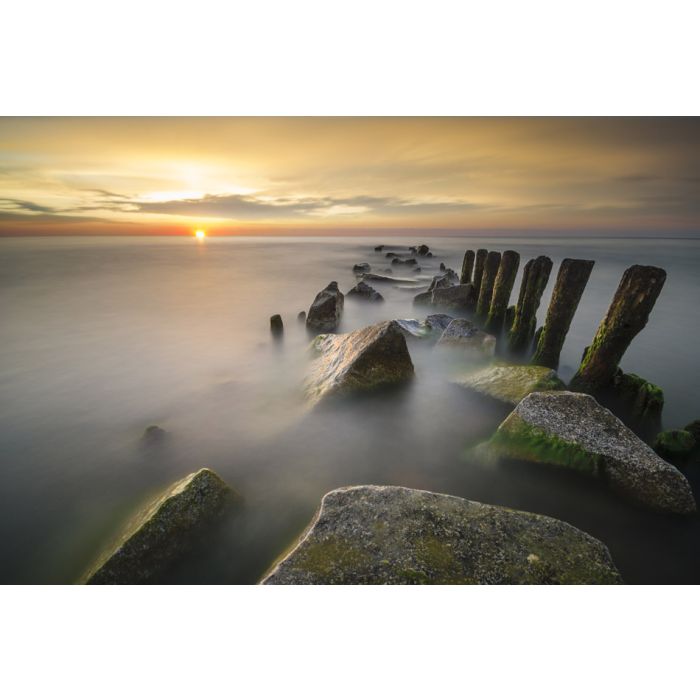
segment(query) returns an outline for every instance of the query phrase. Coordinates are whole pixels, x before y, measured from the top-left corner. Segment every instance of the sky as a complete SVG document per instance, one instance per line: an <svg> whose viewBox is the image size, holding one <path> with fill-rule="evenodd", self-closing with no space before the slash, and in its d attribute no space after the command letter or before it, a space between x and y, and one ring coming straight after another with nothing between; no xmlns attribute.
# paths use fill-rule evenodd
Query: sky
<svg viewBox="0 0 700 700"><path fill-rule="evenodd" d="M700 119L636 118L93 118L0 118L0 235L142 234L189 235L201 228L209 235L358 232L382 229L440 231L550 231L608 235L636 233L675 236L700 235Z"/></svg>

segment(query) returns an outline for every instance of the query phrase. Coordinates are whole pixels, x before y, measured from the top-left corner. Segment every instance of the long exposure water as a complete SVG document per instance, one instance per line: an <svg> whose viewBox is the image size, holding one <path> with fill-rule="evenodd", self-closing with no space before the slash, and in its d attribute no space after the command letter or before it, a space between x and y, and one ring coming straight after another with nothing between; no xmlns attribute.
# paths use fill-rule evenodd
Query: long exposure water
<svg viewBox="0 0 700 700"><path fill-rule="evenodd" d="M308 361L308 334L295 317L331 279L345 292L354 284L353 263L369 262L377 273L390 266L372 247L383 242L396 249L423 242L414 238L317 238L217 238L199 242L183 238L10 238L0 240L0 415L0 581L19 583L68 583L76 580L128 512L147 495L202 466L210 466L245 497L245 507L164 580L175 582L254 583L304 528L325 492L338 486L365 483L406 485L551 515L575 525L606 542L626 582L699 582L700 529L697 518L681 519L639 511L607 492L599 483L541 467L490 467L471 462L466 449L489 435L505 415L448 383L440 356L418 342L409 346L418 377L408 389L309 414L299 391ZM569 379L607 308L624 269L634 263L659 265L668 271L667 282L646 329L634 340L621 366L660 385L666 393L665 427L680 427L700 416L700 376L697 365L700 324L700 240L515 238L452 236L426 239L436 257L419 261L427 281L442 262L459 271L465 249L519 250L522 264L531 257L547 253L555 264L538 317L542 322L560 260L565 257L594 258L596 264L564 347L560 375ZM380 305L346 300L341 333L384 319L425 317L411 302L416 291L376 284L387 301ZM151 423L166 429L169 439L159 448L146 449L139 438ZM275 344L270 337L269 316L280 312L286 325L283 341ZM691 468L687 474L697 494L700 481Z"/></svg>

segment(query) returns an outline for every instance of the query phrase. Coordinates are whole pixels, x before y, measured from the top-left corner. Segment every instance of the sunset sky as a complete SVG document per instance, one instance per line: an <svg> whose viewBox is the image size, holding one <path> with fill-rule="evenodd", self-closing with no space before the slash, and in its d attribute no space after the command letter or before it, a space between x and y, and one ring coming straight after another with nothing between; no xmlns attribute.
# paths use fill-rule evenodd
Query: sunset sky
<svg viewBox="0 0 700 700"><path fill-rule="evenodd" d="M700 119L294 118L0 118L0 235L31 234L191 234L199 228L210 234L361 231L368 229L405 229L506 230L607 233L641 232L668 235L700 235Z"/></svg>

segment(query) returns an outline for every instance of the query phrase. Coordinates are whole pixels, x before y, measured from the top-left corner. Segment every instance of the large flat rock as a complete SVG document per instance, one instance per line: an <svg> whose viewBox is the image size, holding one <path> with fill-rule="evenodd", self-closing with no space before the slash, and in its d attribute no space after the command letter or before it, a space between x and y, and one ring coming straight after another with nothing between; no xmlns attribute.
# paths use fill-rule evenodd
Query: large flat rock
<svg viewBox="0 0 700 700"><path fill-rule="evenodd" d="M696 506L690 486L679 470L662 459L615 416L601 405L591 395L566 391L533 392L523 399L500 426L484 448L492 456L552 465L578 471L604 480L617 492L640 505L653 510L681 514L695 512Z"/></svg>
<svg viewBox="0 0 700 700"><path fill-rule="evenodd" d="M564 522L545 516L475 502L452 496L393 486L355 486L334 490L324 496L318 513L298 543L262 580L263 584L612 584L622 582L607 549L600 541Z"/></svg>
<svg viewBox="0 0 700 700"><path fill-rule="evenodd" d="M366 392L403 383L413 378L414 370L403 331L396 321L387 321L344 334L318 336L313 342L313 348L317 355L311 366L305 384L305 394L313 405L323 399L361 392Z"/></svg>
<svg viewBox="0 0 700 700"><path fill-rule="evenodd" d="M148 583L164 571L189 549L194 536L242 500L214 471L204 468L178 481L155 498L129 520L124 526L115 541L110 544L83 577L83 582L90 584L135 584Z"/></svg>
<svg viewBox="0 0 700 700"><path fill-rule="evenodd" d="M497 364L471 372L460 374L453 379L454 383L482 395L511 406L516 406L526 395L537 391L562 390L566 387L558 377L555 371L549 368L529 365L513 365Z"/></svg>

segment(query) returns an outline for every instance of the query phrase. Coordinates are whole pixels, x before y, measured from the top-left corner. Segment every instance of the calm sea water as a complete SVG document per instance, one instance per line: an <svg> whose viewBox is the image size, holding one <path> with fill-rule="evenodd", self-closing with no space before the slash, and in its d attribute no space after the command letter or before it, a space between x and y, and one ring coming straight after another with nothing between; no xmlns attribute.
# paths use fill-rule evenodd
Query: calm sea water
<svg viewBox="0 0 700 700"><path fill-rule="evenodd" d="M421 243L414 238L212 238L201 244L187 238L0 239L0 474L0 581L25 583L74 582L130 508L147 494L202 466L210 466L246 497L246 509L211 535L206 548L188 558L166 580L177 582L253 583L308 522L325 492L341 485L365 483L406 485L547 514L570 522L606 542L627 582L698 582L700 578L700 531L697 518L686 520L645 513L624 504L594 482L541 468L486 468L465 458L465 448L488 436L503 416L447 383L441 361L425 347L410 346L418 378L407 391L309 415L298 390L306 368L308 335L295 317L331 279L346 292L354 282L352 264L367 261L380 273L388 264L372 247L385 242L396 248ZM543 320L558 264L563 257L593 258L597 262L564 348L560 373L568 380L607 307L624 269L634 263L660 265L669 277L648 325L624 356L623 367L661 385L666 393L665 427L679 427L700 416L700 376L697 365L700 324L700 240L592 239L584 241L523 238L432 237L426 241L437 256L428 264L421 260L426 279L435 274L441 260L458 271L465 248L516 249L522 261L543 253L556 263L539 315ZM347 301L341 332L387 318L416 318L411 291L382 284L383 306ZM163 449L145 450L139 441L145 426L158 424L170 433ZM286 331L281 344L270 341L269 315L283 315ZM700 478L688 473L697 495Z"/></svg>

